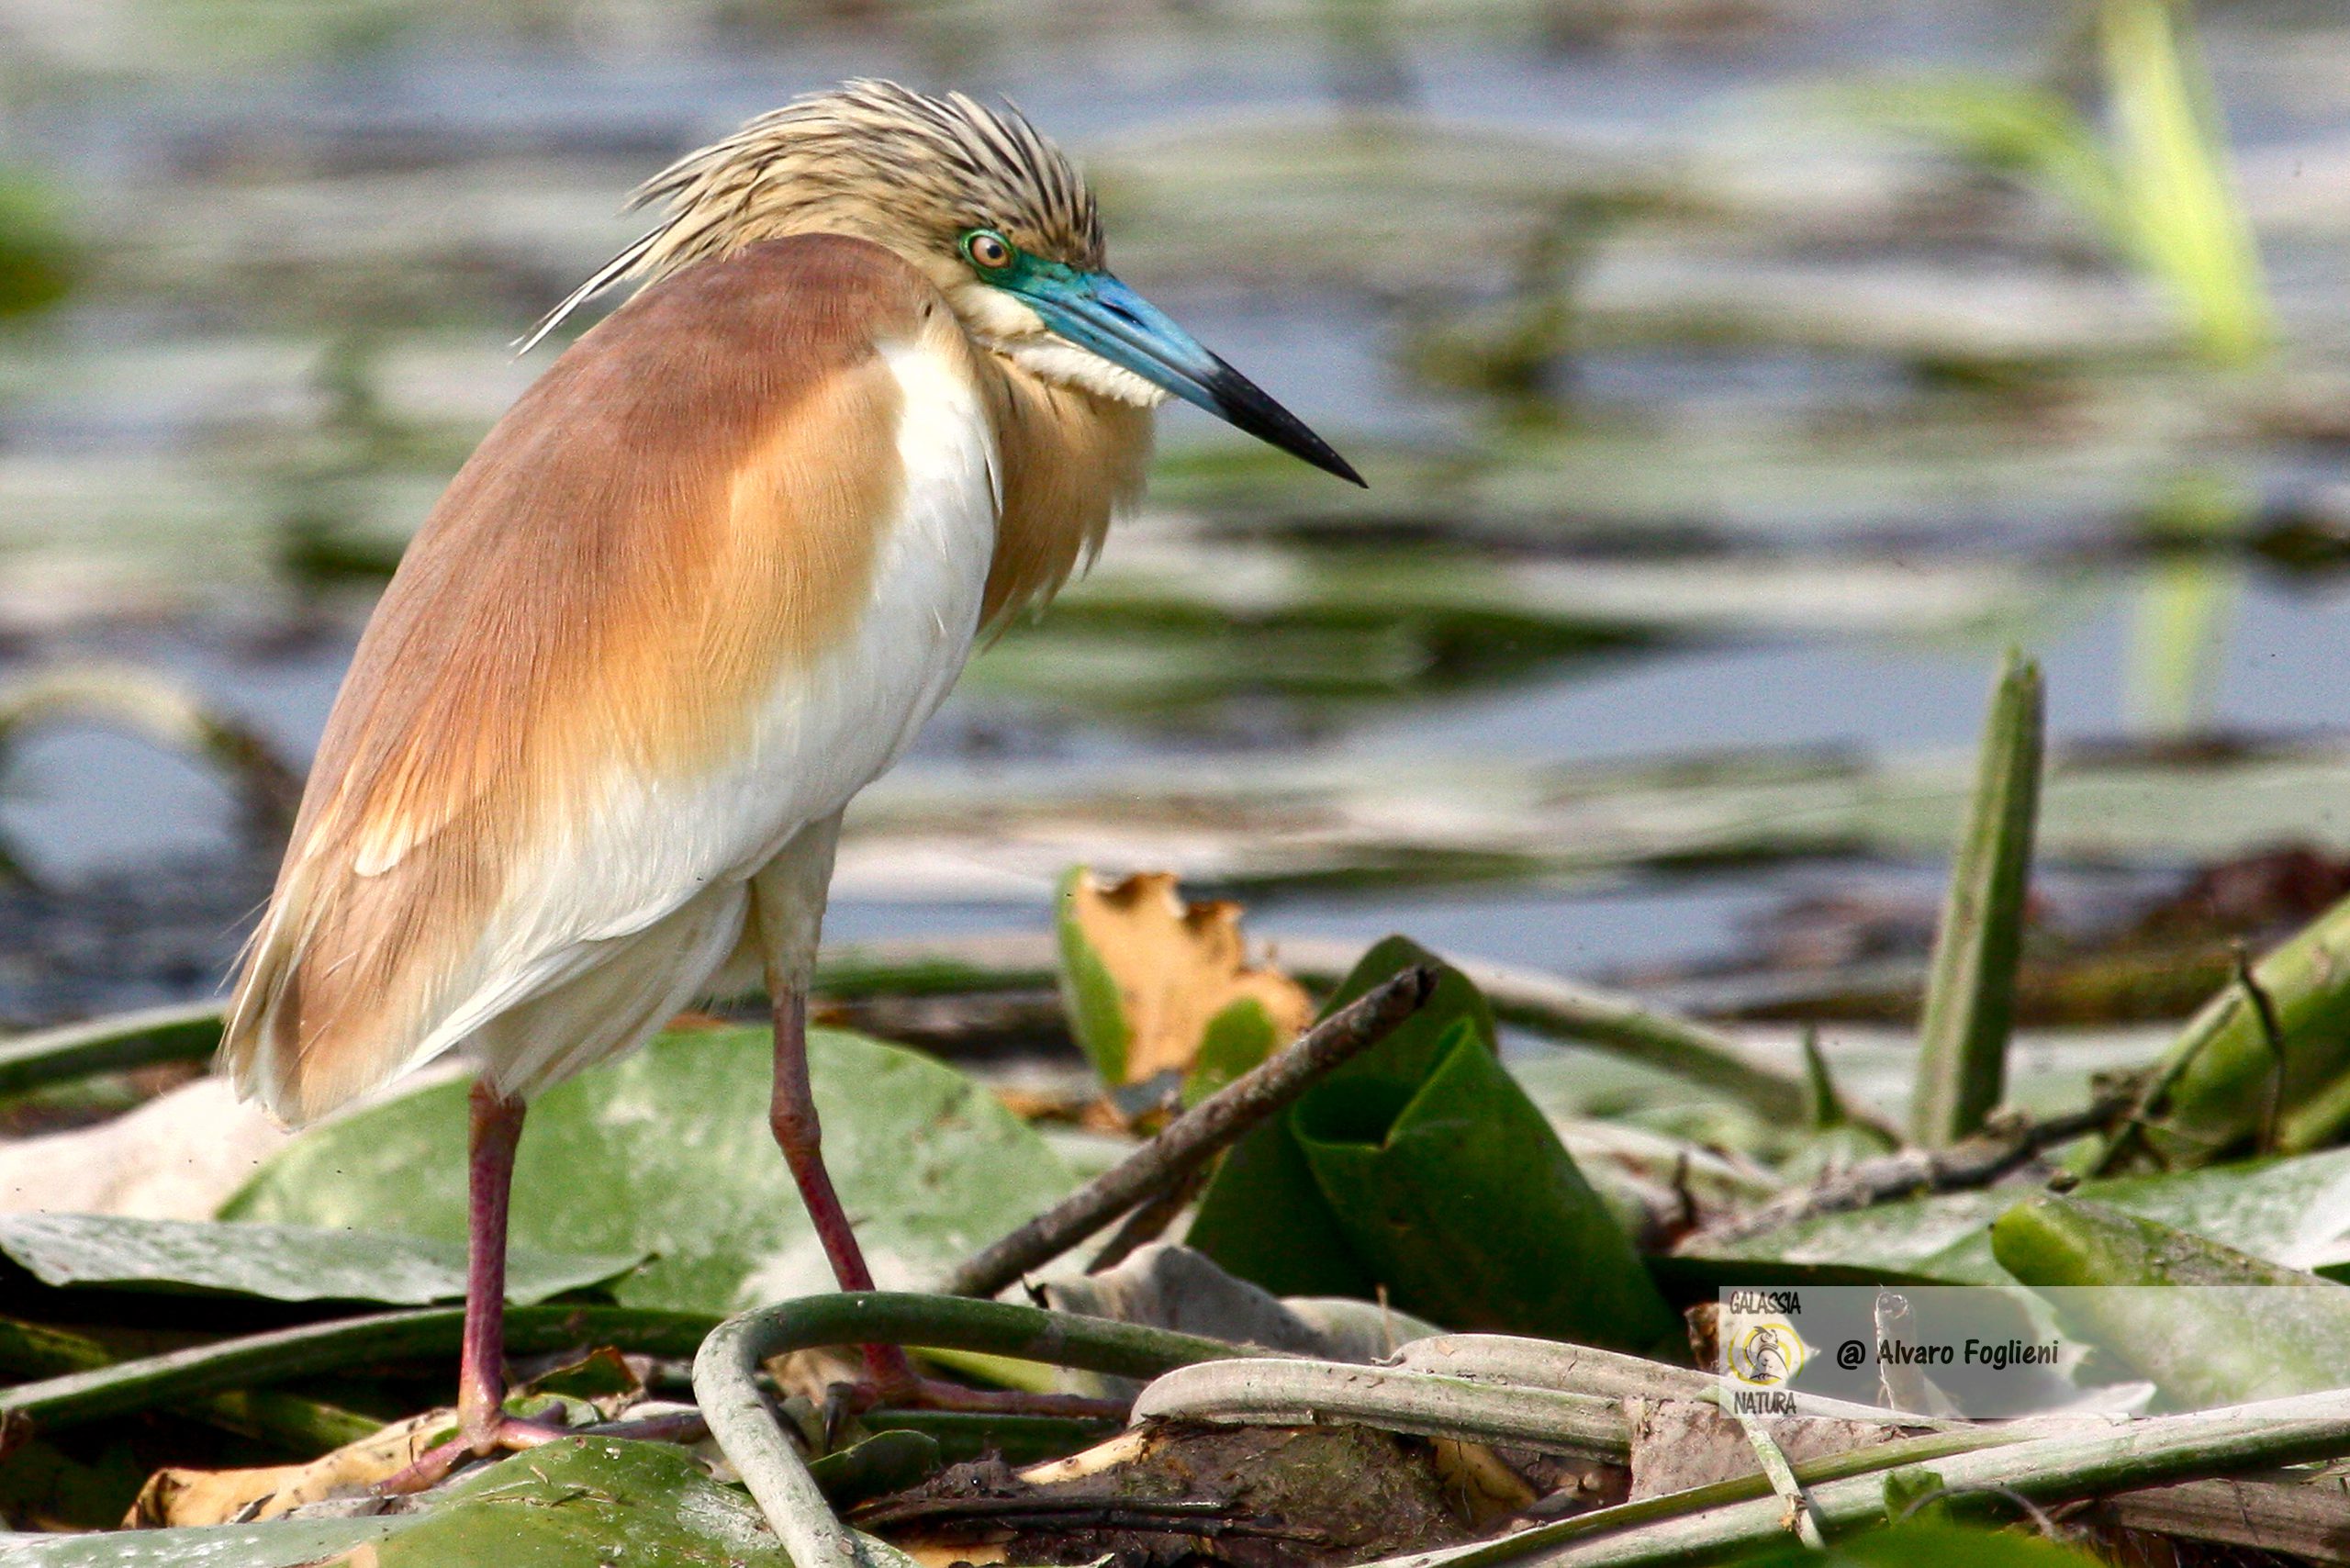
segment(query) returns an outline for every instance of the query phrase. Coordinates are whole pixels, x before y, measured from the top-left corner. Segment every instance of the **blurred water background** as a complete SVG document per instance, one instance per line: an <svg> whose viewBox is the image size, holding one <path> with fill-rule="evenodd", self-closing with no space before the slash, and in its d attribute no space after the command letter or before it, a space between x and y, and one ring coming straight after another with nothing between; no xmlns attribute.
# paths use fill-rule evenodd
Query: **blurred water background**
<svg viewBox="0 0 2350 1568"><path fill-rule="evenodd" d="M1039 925L1062 868L1162 866L1249 900L1260 934L1415 935L1432 945L1625 984L1711 1012L1877 1015L1915 989L1990 672L2010 642L2045 661L2057 770L2042 837L2036 1015L2091 1019L2182 1011L2224 975L2225 943L2296 922L2350 886L2350 16L2320 0L2205 3L2168 58L2223 134L2219 191L2156 165L2114 31L2125 0L1184 0L1002 5L855 0L0 0L0 1027L212 991L274 866L276 832L236 769L156 738L201 719L214 742L306 760L381 575L470 446L554 351L514 358L509 341L637 229L621 198L668 158L801 91L856 73L1010 95L1090 164L1121 273L1335 441L1371 482L1358 495L1181 409L1166 418L1153 497L1086 582L979 660L909 762L854 811L829 932L835 938ZM2132 200L2191 220L2207 196L2210 220L2168 260ZM2257 236L2257 263L2228 258L2234 214ZM179 699L95 667L162 676Z"/></svg>

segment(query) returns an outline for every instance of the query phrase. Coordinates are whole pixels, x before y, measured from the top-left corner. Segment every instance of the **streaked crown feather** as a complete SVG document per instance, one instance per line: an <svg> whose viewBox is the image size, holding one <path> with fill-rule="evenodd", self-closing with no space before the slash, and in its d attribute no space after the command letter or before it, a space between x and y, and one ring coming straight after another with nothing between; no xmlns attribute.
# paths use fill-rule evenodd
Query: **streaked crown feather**
<svg viewBox="0 0 2350 1568"><path fill-rule="evenodd" d="M670 164L632 194L632 207L664 203L662 222L607 263L554 309L520 346L529 348L590 297L625 277L653 282L697 261L723 256L749 243L790 233L833 232L872 240L920 262L951 254L960 235L975 228L994 228L1024 251L1091 269L1103 265L1104 244L1095 199L1076 165L1013 106L992 109L958 92L933 97L884 80L865 79L803 96L746 122L733 133Z"/></svg>

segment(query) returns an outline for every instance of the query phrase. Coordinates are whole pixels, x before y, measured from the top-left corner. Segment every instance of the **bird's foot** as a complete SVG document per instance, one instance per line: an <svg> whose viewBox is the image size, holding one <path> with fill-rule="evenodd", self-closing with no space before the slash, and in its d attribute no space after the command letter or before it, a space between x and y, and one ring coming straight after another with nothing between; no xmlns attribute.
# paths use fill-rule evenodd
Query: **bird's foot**
<svg viewBox="0 0 2350 1568"><path fill-rule="evenodd" d="M464 1461L504 1451L520 1451L573 1434L570 1429L502 1414L480 1434L464 1433L427 1450L407 1466L375 1484L373 1490L382 1496L405 1495L428 1489L447 1477Z"/></svg>
<svg viewBox="0 0 2350 1568"><path fill-rule="evenodd" d="M408 1495L436 1485L466 1460L534 1448L565 1437L586 1436L693 1443L707 1436L709 1429L699 1412L688 1406L669 1406L653 1415L576 1427L564 1427L504 1414L479 1439L463 1433L431 1449L402 1470L375 1485L376 1494L386 1496Z"/></svg>

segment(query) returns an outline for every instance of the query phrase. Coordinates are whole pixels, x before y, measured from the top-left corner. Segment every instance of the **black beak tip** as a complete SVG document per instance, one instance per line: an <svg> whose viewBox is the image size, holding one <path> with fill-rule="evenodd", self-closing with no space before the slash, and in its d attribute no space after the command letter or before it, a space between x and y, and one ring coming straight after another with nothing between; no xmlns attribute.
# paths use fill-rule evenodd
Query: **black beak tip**
<svg viewBox="0 0 2350 1568"><path fill-rule="evenodd" d="M1367 483L1346 459L1326 444L1324 450L1327 459L1318 465L1327 472L1360 488L1368 489Z"/></svg>
<svg viewBox="0 0 2350 1568"><path fill-rule="evenodd" d="M1227 363L1215 357L1216 372L1207 384L1218 413L1236 427L1335 476L1365 489L1369 487L1350 464L1317 434Z"/></svg>

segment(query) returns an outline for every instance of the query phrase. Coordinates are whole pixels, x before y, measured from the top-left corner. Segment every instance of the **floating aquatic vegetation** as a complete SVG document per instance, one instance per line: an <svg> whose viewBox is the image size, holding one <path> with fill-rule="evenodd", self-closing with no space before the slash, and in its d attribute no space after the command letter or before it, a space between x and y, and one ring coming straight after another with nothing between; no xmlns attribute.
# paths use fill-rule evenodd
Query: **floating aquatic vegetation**
<svg viewBox="0 0 2350 1568"><path fill-rule="evenodd" d="M81 259L62 214L62 203L55 190L28 173L0 168L0 319L35 314L65 299L77 281Z"/></svg>
<svg viewBox="0 0 2350 1568"><path fill-rule="evenodd" d="M2118 252L2172 293L2189 344L2212 362L2231 365L2257 357L2274 344L2276 321L2252 229L2233 187L2229 151L2188 6L2171 0L2097 0L2094 21L2101 74L2103 131L2063 95L2029 84L1959 76L1881 84L1844 93L1846 104L1870 119L1931 138L1992 168L2029 178L2071 206Z"/></svg>

